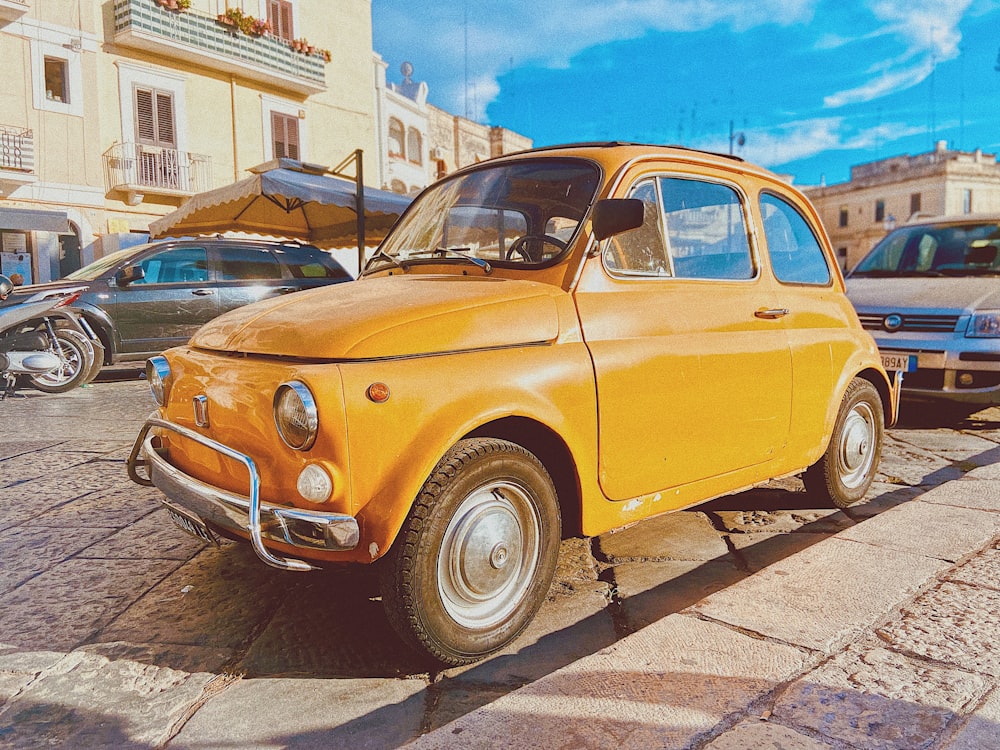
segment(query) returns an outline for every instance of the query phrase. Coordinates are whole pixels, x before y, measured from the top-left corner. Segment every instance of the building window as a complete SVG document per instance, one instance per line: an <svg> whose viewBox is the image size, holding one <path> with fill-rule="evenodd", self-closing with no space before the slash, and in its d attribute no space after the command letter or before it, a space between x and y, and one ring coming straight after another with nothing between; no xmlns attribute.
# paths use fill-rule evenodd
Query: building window
<svg viewBox="0 0 1000 750"><path fill-rule="evenodd" d="M82 45L81 38L52 32L47 40L31 40L30 45L32 102L36 109L83 117L84 94L81 57Z"/></svg>
<svg viewBox="0 0 1000 750"><path fill-rule="evenodd" d="M838 263L842 270L847 270L848 249L845 247L839 247L836 251Z"/></svg>
<svg viewBox="0 0 1000 750"><path fill-rule="evenodd" d="M966 214L973 212L972 189L964 189L963 192L963 205L962 212Z"/></svg>
<svg viewBox="0 0 1000 750"><path fill-rule="evenodd" d="M396 158L405 158L405 130L402 122L392 117L389 122L389 156Z"/></svg>
<svg viewBox="0 0 1000 750"><path fill-rule="evenodd" d="M299 122L297 117L282 113L271 111L271 122L273 158L289 158L298 160L300 156Z"/></svg>
<svg viewBox="0 0 1000 750"><path fill-rule="evenodd" d="M287 0L269 0L268 7L267 19L271 29L271 33L277 37L289 41L294 39L292 3Z"/></svg>
<svg viewBox="0 0 1000 750"><path fill-rule="evenodd" d="M921 211L921 193L913 193L910 197L910 212L911 216L916 214Z"/></svg>
<svg viewBox="0 0 1000 750"><path fill-rule="evenodd" d="M44 75L46 98L51 101L70 103L70 94L68 82L68 61L63 59L44 56Z"/></svg>
<svg viewBox="0 0 1000 750"><path fill-rule="evenodd" d="M885 204L884 200L877 200L875 204L875 215L874 220L877 222L882 222L885 218Z"/></svg>
<svg viewBox="0 0 1000 750"><path fill-rule="evenodd" d="M409 161L415 164L422 164L422 137L419 131L414 128L409 128L407 135L407 152L409 157Z"/></svg>
<svg viewBox="0 0 1000 750"><path fill-rule="evenodd" d="M176 148L176 137L173 96L170 92L137 87L134 92L136 133L137 143L168 148Z"/></svg>
<svg viewBox="0 0 1000 750"><path fill-rule="evenodd" d="M849 219L849 212L847 206L842 206L839 211L839 218L838 225L840 228L844 228L848 227Z"/></svg>

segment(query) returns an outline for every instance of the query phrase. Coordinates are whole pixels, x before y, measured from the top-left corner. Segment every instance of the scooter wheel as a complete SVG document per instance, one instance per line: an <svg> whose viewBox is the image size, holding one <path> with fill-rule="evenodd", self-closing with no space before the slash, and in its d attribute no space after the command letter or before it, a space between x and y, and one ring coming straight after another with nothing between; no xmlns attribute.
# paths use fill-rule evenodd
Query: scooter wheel
<svg viewBox="0 0 1000 750"><path fill-rule="evenodd" d="M61 393L69 391L83 384L91 371L94 359L93 347L89 347L70 332L65 330L57 330L56 335L59 351L55 353L62 359L59 367L46 373L29 377L29 382L37 389L47 393Z"/></svg>

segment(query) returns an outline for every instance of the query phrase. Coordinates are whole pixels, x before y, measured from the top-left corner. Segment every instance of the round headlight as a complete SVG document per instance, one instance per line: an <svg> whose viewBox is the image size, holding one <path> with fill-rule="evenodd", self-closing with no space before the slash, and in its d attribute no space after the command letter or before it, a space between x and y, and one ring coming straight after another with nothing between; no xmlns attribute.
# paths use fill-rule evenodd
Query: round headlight
<svg viewBox="0 0 1000 750"><path fill-rule="evenodd" d="M168 395L170 382L170 367L168 361L163 356L156 356L146 361L146 377L153 397L156 403L161 407L165 405Z"/></svg>
<svg viewBox="0 0 1000 750"><path fill-rule="evenodd" d="M275 393L273 409L276 427L283 441L290 447L296 450L306 450L312 446L318 430L318 414L316 404L310 391L303 383L296 381L281 384Z"/></svg>

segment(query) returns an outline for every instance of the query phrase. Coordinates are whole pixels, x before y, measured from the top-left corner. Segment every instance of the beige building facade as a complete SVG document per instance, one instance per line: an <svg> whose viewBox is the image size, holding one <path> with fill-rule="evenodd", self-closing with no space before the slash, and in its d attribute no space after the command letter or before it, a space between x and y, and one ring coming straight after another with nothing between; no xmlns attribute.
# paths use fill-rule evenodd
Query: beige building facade
<svg viewBox="0 0 1000 750"><path fill-rule="evenodd" d="M177 208L188 196L245 178L247 168L280 156L336 166L357 149L363 149L366 183L377 185L379 145L376 134L370 0L340 0L334 13L325 0L0 0L0 54L5 72L0 85L0 266L35 283L57 278L117 248L143 241L149 222Z"/></svg>
<svg viewBox="0 0 1000 750"><path fill-rule="evenodd" d="M377 124L379 137L380 188L398 193L411 195L454 170L495 157L532 148L532 139L502 127L485 125L447 112L428 103L428 87L426 82L413 80L414 67L408 62L402 62L399 70L402 80L398 83L389 81L388 65L377 53L374 57L375 67Z"/></svg>
<svg viewBox="0 0 1000 750"><path fill-rule="evenodd" d="M917 216L929 216L992 212L1000 212L1000 167L994 154L986 154L979 150L971 152L950 150L942 140L931 152L915 155L903 155L851 167L851 181L825 186L803 188L818 210L843 267L850 270L891 229Z"/></svg>

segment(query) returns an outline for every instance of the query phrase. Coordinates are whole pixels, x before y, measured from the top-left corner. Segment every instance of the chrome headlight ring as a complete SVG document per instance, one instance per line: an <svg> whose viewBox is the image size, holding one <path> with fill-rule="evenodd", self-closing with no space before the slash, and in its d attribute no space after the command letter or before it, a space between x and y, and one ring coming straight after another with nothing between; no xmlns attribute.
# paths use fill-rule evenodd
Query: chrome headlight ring
<svg viewBox="0 0 1000 750"><path fill-rule="evenodd" d="M169 395L171 375L170 365L166 358L161 356L156 356L147 360L145 370L147 382L155 402L161 407L165 406Z"/></svg>
<svg viewBox="0 0 1000 750"><path fill-rule="evenodd" d="M278 386L274 395L273 408L274 421L279 434L285 444L294 450L303 451L308 450L314 443L318 430L318 412L315 400L307 386L299 381L288 381Z"/></svg>

